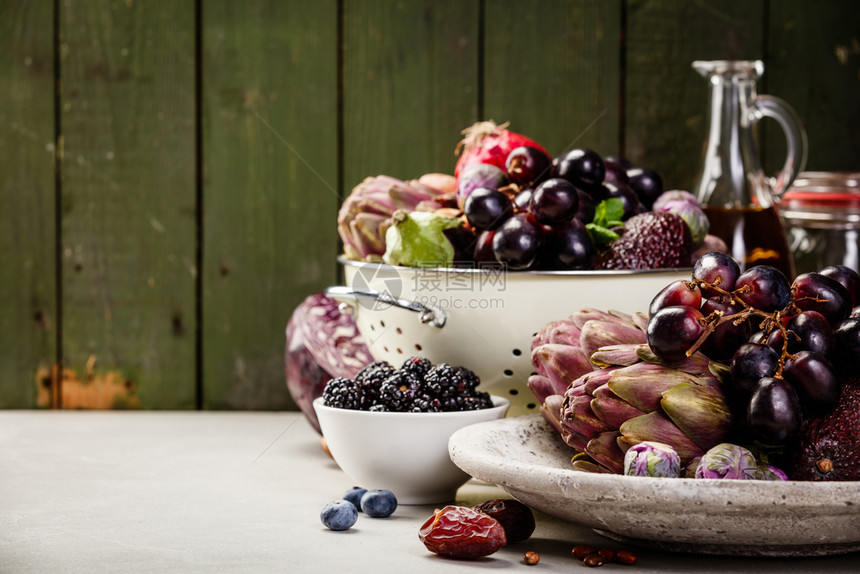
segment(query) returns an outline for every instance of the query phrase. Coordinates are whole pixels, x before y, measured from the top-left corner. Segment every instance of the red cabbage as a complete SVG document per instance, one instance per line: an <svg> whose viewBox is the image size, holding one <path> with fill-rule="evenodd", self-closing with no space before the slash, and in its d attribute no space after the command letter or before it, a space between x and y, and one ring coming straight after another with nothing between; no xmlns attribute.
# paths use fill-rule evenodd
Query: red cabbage
<svg viewBox="0 0 860 574"><path fill-rule="evenodd" d="M340 311L336 301L319 293L307 297L293 312L286 329L285 371L287 387L295 403L317 432L321 432L312 404L313 400L321 395L327 381L334 377L354 378L363 367L373 362L373 358L362 338L352 317Z"/></svg>

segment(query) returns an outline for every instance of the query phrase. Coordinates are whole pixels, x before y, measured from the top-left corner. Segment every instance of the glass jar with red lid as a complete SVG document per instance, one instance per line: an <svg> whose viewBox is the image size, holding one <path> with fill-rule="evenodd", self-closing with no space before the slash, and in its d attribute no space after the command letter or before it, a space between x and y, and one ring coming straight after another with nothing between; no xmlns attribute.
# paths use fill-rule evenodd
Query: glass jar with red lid
<svg viewBox="0 0 860 574"><path fill-rule="evenodd" d="M844 265L860 271L860 172L801 172L780 200L780 210L784 219L797 273L818 271L828 265Z"/></svg>

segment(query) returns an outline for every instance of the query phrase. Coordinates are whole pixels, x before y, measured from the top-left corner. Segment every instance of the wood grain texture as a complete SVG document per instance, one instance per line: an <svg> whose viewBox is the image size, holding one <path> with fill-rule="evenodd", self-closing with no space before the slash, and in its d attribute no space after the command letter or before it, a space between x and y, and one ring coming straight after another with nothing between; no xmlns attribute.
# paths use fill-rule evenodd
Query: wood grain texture
<svg viewBox="0 0 860 574"><path fill-rule="evenodd" d="M311 3L297 0L283 2L207 0L203 4L203 211L203 408L278 409L294 406L286 388L283 366L286 323L293 309L307 296L335 283L337 250L336 217L338 205L337 132L337 3L332 0Z"/></svg>
<svg viewBox="0 0 860 574"><path fill-rule="evenodd" d="M84 382L125 380L125 392L117 392L114 407L140 406L155 409L193 408L195 403L195 277L196 271L194 5L190 2L101 2L60 3L61 121L64 143L61 202L63 355L72 378Z"/></svg>
<svg viewBox="0 0 860 574"><path fill-rule="evenodd" d="M53 11L50 2L30 2L23 0L0 2L0 70L4 71L0 89L0 235L0 381L0 408L28 408L37 406L37 392L42 383L36 374L45 375L56 358L56 300L54 164L55 126L54 122Z"/></svg>
<svg viewBox="0 0 860 574"><path fill-rule="evenodd" d="M813 171L860 170L860 52L860 3L852 0L813 3L800 0L785 0L770 3L768 60L766 64L765 85L768 92L789 102L804 122L809 144L807 169ZM784 157L784 139L778 127L772 125L767 128L768 166L772 172L781 167Z"/></svg>
<svg viewBox="0 0 860 574"><path fill-rule="evenodd" d="M571 148L586 147L605 155L618 153L620 81L621 2L594 0L539 0L517 1L506 0L486 2L485 45L485 116L499 122L510 121L510 128L533 138L556 157Z"/></svg>
<svg viewBox="0 0 860 574"><path fill-rule="evenodd" d="M738 2L731 0L628 0L627 20L625 113L626 119L626 154L634 163L656 169L663 176L666 189L691 189L700 166L707 127L708 94L706 81L691 69L691 63L696 60L762 59L764 55L764 1L760 0Z"/></svg>
<svg viewBox="0 0 860 574"><path fill-rule="evenodd" d="M385 174L409 180L431 171L453 173L456 158L453 152L461 136L460 131L478 119L478 56L478 0L419 0L395 3L388 0L346 0L344 4L344 193L348 191L367 176Z"/></svg>

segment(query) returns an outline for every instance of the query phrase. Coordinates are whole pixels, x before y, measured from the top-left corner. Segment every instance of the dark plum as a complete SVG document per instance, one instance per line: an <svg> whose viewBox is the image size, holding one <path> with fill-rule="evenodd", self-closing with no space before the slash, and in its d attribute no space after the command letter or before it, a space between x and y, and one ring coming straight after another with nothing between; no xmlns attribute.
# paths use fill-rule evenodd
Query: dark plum
<svg viewBox="0 0 860 574"><path fill-rule="evenodd" d="M835 279L845 287L852 299L852 307L860 305L860 274L850 267L843 265L832 265L819 270L821 274Z"/></svg>
<svg viewBox="0 0 860 574"><path fill-rule="evenodd" d="M845 374L855 372L860 364L860 318L848 318L838 324L834 330L834 343L831 355L834 366L840 371Z"/></svg>
<svg viewBox="0 0 860 574"><path fill-rule="evenodd" d="M758 265L748 269L740 274L735 284L735 292L740 299L754 308L767 312L773 312L784 308L790 303L790 285L784 274L776 268L765 265Z"/></svg>
<svg viewBox="0 0 860 574"><path fill-rule="evenodd" d="M753 343L747 343L740 346L733 356L730 365L731 382L730 386L732 391L741 396L750 396L761 378L774 376L779 361L780 355L770 347L766 345Z"/></svg>
<svg viewBox="0 0 860 574"><path fill-rule="evenodd" d="M529 211L530 203L534 190L530 189L525 189L517 193L512 200L516 210L520 212L525 212Z"/></svg>
<svg viewBox="0 0 860 574"><path fill-rule="evenodd" d="M589 233L584 224L578 220L574 219L564 225L553 229L551 243L544 249L549 248L551 252L549 263L553 269L569 270L578 269L590 269L597 251Z"/></svg>
<svg viewBox="0 0 860 574"><path fill-rule="evenodd" d="M552 159L541 150L530 146L521 146L511 150L506 159L505 170L509 179L514 183L525 186L538 183L548 177L550 172Z"/></svg>
<svg viewBox="0 0 860 574"><path fill-rule="evenodd" d="M725 322L715 327L701 347L701 351L710 358L722 362L729 362L739 347L747 342L751 335L751 326L749 320L737 318ZM740 313L744 309L741 305L725 302L722 297L704 299L699 311L706 317L714 313L719 313L724 317Z"/></svg>
<svg viewBox="0 0 860 574"><path fill-rule="evenodd" d="M849 316L853 307L850 292L837 280L819 273L805 273L796 277L791 287L793 292L794 302L797 307L802 310L812 310L817 311L823 315L831 325L835 325Z"/></svg>
<svg viewBox="0 0 860 574"><path fill-rule="evenodd" d="M683 306L671 306L661 309L649 319L646 331L648 343L653 353L667 361L678 361L686 358L686 353L704 332L704 319L699 309Z"/></svg>
<svg viewBox="0 0 860 574"><path fill-rule="evenodd" d="M604 199L617 198L621 200L624 210L622 217L624 221L637 214L640 206L640 202L637 196L629 186L622 184L617 184L609 182L603 182L602 187L606 190L603 195Z"/></svg>
<svg viewBox="0 0 860 574"><path fill-rule="evenodd" d="M497 190L486 188L477 188L467 197L464 203L464 214L471 225L479 231L496 229L513 215L513 204L507 195Z"/></svg>
<svg viewBox="0 0 860 574"><path fill-rule="evenodd" d="M788 359L784 365L783 374L784 379L793 385L797 392L800 399L803 412L811 416L820 416L833 410L839 402L841 387L841 380L837 376L828 360L823 356L817 353L809 351L800 351Z"/></svg>
<svg viewBox="0 0 860 574"><path fill-rule="evenodd" d="M537 261L544 240L542 226L528 214L522 213L513 216L502 224L496 231L491 244L497 261L514 270L525 270L531 268Z"/></svg>
<svg viewBox="0 0 860 574"><path fill-rule="evenodd" d="M495 234L495 230L487 230L478 234L475 245L473 260L478 264L487 263L497 264L498 262L493 251L493 238Z"/></svg>
<svg viewBox="0 0 860 574"><path fill-rule="evenodd" d="M579 196L576 188L568 181L562 178L552 178L543 182L535 189L530 201L530 210L536 220L543 224L555 226L563 224L573 219L579 209Z"/></svg>
<svg viewBox="0 0 860 574"><path fill-rule="evenodd" d="M710 252L701 256L694 264L692 272L694 277L710 284L715 284L720 288L726 291L732 291L738 278L741 273L740 267L734 259L727 254L719 252ZM715 290L703 287L703 296L707 297L711 297L719 293Z"/></svg>
<svg viewBox="0 0 860 574"><path fill-rule="evenodd" d="M578 187L589 190L598 186L605 180L605 167L602 157L593 150L581 148L583 149L574 149L561 156L555 164L553 170L553 176L566 179Z"/></svg>
<svg viewBox="0 0 860 574"><path fill-rule="evenodd" d="M788 335L788 352L793 353L803 350L811 351L828 357L833 343L833 330L830 324L824 316L816 311L804 311L791 318L785 327L796 336Z"/></svg>
<svg viewBox="0 0 860 574"><path fill-rule="evenodd" d="M595 212L595 202L590 194L580 189L577 189L577 193L579 198L579 208L575 217L578 220L585 224L590 223L594 220Z"/></svg>
<svg viewBox="0 0 860 574"><path fill-rule="evenodd" d="M614 162L604 159L605 174L604 178L604 182L609 182L617 184L629 185L630 181L625 168Z"/></svg>
<svg viewBox="0 0 860 574"><path fill-rule="evenodd" d="M701 293L699 289L693 282L681 279L678 279L668 284L659 291L652 300L649 306L649 316L657 313L660 309L671 306L685 306L698 309L702 302Z"/></svg>
<svg viewBox="0 0 860 574"><path fill-rule="evenodd" d="M793 386L782 378L764 377L758 383L749 402L747 413L747 422L754 439L766 445L783 445L798 429L802 420L802 414L798 395Z"/></svg>
<svg viewBox="0 0 860 574"><path fill-rule="evenodd" d="M634 168L627 171L627 175L632 189L638 197L640 202L649 209L655 201L664 191L664 187L662 178L656 171L645 168Z"/></svg>

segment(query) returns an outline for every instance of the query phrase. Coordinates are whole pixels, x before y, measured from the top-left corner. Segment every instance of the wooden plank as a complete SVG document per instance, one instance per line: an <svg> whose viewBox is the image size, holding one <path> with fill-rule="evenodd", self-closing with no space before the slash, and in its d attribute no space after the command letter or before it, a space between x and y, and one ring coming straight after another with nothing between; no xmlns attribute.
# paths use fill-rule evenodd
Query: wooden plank
<svg viewBox="0 0 860 574"><path fill-rule="evenodd" d="M860 170L860 105L860 3L850 0L812 3L801 0L784 0L770 3L768 58L764 82L768 92L789 102L803 119L809 142L807 169L813 171ZM767 165L772 172L781 167L785 156L783 137L777 126L771 124L767 130Z"/></svg>
<svg viewBox="0 0 860 574"><path fill-rule="evenodd" d="M368 176L383 174L408 179L433 171L453 173L455 158L453 151L461 137L460 131L478 119L478 60L479 2L475 0L419 0L393 3L388 0L347 0L344 4L344 192Z"/></svg>
<svg viewBox="0 0 860 574"><path fill-rule="evenodd" d="M691 189L699 169L707 128L708 98L707 83L690 68L693 60L740 59L759 59L763 57L764 1L760 0L738 2L731 0L688 1L684 0L630 0L628 4L627 21L625 112L626 155L635 163L656 169L663 176L666 189Z"/></svg>
<svg viewBox="0 0 860 574"><path fill-rule="evenodd" d="M570 148L587 147L605 155L618 153L621 3L602 0L507 0L486 2L485 45L485 116L499 122L511 121L511 129L532 137L556 157Z"/></svg>
<svg viewBox="0 0 860 574"><path fill-rule="evenodd" d="M63 355L67 369L63 383L64 406L171 409L195 407L195 276L196 272L194 6L192 2L102 2L60 3L60 42L62 83L61 120L65 148L62 164L62 255Z"/></svg>
<svg viewBox="0 0 860 574"><path fill-rule="evenodd" d="M336 221L338 204L337 141L337 3L333 0L314 2L291 0L286 2L211 0L203 1L203 149L204 155L203 334L204 408L277 409L294 406L286 388L283 370L285 327L292 310L304 297L335 283L337 244Z"/></svg>
<svg viewBox="0 0 860 574"><path fill-rule="evenodd" d="M27 408L50 405L51 399L49 375L51 366L56 359L57 340L54 156L55 127L54 120L54 57L53 10L50 2L30 2L24 0L0 2L0 68L4 74L0 86L0 239L0 377L0 408Z"/></svg>

